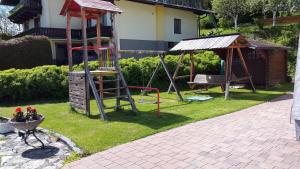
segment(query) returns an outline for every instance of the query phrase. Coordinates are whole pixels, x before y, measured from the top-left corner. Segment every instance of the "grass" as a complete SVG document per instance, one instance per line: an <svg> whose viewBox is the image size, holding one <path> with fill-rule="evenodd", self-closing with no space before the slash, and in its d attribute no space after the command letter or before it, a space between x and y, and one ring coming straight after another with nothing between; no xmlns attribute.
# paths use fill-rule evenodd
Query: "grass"
<svg viewBox="0 0 300 169"><path fill-rule="evenodd" d="M186 91L182 93L184 98L197 95L209 95L214 97L214 99L206 102L195 102L191 103L185 102L178 102L175 94L161 93L161 107L162 117L159 119L156 118L156 105L152 104L143 104L137 103L140 114L135 115L126 108L122 111L116 112L112 110L107 113L109 121L100 121L97 112L95 101L92 101L91 106L92 114L90 118L86 117L83 113L71 111L67 102L37 103L31 103L40 113L45 115L46 119L41 126L50 130L58 132L70 138L80 147L85 151L86 155L104 150L114 146L144 137L159 132L180 126L185 124L210 118L226 114L265 102L286 93L291 90L291 85L279 85L271 89L261 89L255 94L245 89L231 89L231 100L224 100L223 94L219 88L213 88L207 91ZM0 115L10 117L16 105L2 105L0 108ZM135 95L134 98L137 102L145 96ZM151 97L146 98L155 99L155 95L150 94ZM111 105L115 102L111 101L105 104ZM26 106L26 104L21 104L21 106Z"/></svg>

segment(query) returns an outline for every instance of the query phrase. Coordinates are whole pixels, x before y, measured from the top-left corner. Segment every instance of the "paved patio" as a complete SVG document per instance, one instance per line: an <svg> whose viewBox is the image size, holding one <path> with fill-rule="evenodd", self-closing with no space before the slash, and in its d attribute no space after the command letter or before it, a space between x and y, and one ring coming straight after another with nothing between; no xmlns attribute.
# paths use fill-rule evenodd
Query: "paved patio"
<svg viewBox="0 0 300 169"><path fill-rule="evenodd" d="M157 134L129 143L112 148L106 151L95 154L83 159L69 164L64 167L66 169L74 169L81 168L85 169L118 168L127 168L131 169L142 168L164 168L168 169L179 168L227 169L239 168L254 169L258 169L262 168L269 169L300 169L300 143L295 141L294 130L294 126L289 123L289 115L292 102L291 97L287 95L279 98L271 102L263 104L220 117L198 122Z"/></svg>

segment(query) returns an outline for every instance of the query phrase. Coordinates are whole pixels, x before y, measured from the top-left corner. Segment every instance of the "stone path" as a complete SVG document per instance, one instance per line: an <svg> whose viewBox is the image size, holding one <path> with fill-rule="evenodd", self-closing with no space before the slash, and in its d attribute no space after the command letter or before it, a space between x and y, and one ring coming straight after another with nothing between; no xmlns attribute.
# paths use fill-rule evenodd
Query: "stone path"
<svg viewBox="0 0 300 169"><path fill-rule="evenodd" d="M28 139L28 143L33 146L28 146L19 138L17 133L13 133L6 136L0 134L0 168L3 169L55 169L63 167L63 161L66 157L70 155L71 151L68 146L44 133L37 133L37 136L43 141L45 145L45 149L35 148L40 146L40 143L35 140L31 135Z"/></svg>
<svg viewBox="0 0 300 169"><path fill-rule="evenodd" d="M198 122L157 134L101 152L67 165L63 169L75 169L79 168L86 169L92 169L111 168L115 169L122 168L127 168L131 169L142 168L150 169L155 168L164 168L169 169L180 168L193 169L191 168L212 169L233 169L237 168L254 169L258 169L262 168L269 169L300 169L300 143L295 141L294 130L294 126L289 123L289 114L292 101L290 96L283 96L271 102L263 104L220 117Z"/></svg>

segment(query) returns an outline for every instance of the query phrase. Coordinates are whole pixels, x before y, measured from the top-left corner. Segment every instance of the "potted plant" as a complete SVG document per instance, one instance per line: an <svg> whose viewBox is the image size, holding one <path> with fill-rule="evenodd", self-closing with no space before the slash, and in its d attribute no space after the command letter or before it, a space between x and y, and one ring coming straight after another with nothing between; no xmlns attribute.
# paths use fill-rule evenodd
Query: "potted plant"
<svg viewBox="0 0 300 169"><path fill-rule="evenodd" d="M38 114L36 109L35 109L30 106L29 106L25 109L27 110L25 114L23 112L21 107L16 108L15 112L13 115L13 119L10 120L10 123L16 128L23 131L29 131L34 130L43 122L44 118L44 116Z"/></svg>

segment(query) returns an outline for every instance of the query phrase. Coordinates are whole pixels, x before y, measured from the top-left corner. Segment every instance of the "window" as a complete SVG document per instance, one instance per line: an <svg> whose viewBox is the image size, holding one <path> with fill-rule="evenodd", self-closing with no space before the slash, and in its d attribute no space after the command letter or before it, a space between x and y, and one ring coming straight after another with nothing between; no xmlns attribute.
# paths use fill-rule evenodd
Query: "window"
<svg viewBox="0 0 300 169"><path fill-rule="evenodd" d="M34 19L34 27L36 28L40 28L40 17L38 17Z"/></svg>
<svg viewBox="0 0 300 169"><path fill-rule="evenodd" d="M174 33L177 34L181 34L181 19L176 19L175 17L174 22Z"/></svg>
<svg viewBox="0 0 300 169"><path fill-rule="evenodd" d="M27 31L29 28L29 23L30 22L26 21L24 23L24 31Z"/></svg>

